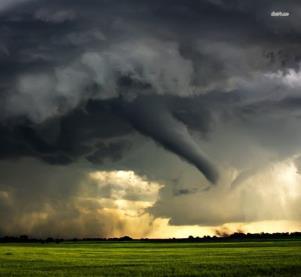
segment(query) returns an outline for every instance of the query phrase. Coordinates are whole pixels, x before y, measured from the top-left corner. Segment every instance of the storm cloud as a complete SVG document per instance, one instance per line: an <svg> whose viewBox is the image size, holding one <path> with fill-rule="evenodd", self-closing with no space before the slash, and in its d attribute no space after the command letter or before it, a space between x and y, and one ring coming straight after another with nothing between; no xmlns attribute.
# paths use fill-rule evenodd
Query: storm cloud
<svg viewBox="0 0 301 277"><path fill-rule="evenodd" d="M221 0L193 1L170 0L166 1L128 0L121 1L43 0L2 1L0 5L0 157L4 169L9 162L10 171L0 181L2 188L0 195L8 203L8 194L15 190L39 191L39 185L49 175L41 168L40 178L32 180L33 186L14 179L14 172L23 171L24 159L29 159L38 168L47 167L50 171L64 168L67 175L81 163L94 171L132 171L136 174L165 185L158 190L158 202L153 201L153 207L142 208L153 216L168 218L173 225L193 224L206 225L275 219L280 220L299 220L293 202L300 197L298 173L289 171L297 162L301 152L300 111L301 66L300 29L301 5L296 1L225 1ZM264 205L264 195L259 193L264 187L268 193L280 186L281 178L275 173L282 170L294 178L294 196L284 198L286 203L277 217L272 211L288 188L276 189L275 202ZM64 187L66 194L58 202L57 211L70 203L71 211L80 204L72 200L79 192L76 180L70 180ZM285 11L291 14L287 17L271 17L271 11ZM20 217L14 216L16 222L9 225L22 229ZM262 200L261 211L251 208L257 200ZM8 208L4 204L0 212L9 216ZM58 192L59 188L50 183L44 185ZM9 198L17 207L20 198ZM224 214L224 208L232 203L233 207ZM46 201L53 208L53 204L45 193ZM109 222L109 217L102 213L104 222ZM38 205L32 209L37 213L42 207ZM2 233L9 233L14 227L8 227ZM80 235L96 233L83 230ZM208 190L210 182L218 185ZM102 234L107 235L111 232L103 229ZM92 208L91 217L88 221L93 223ZM186 208L178 211L177 206ZM64 183L63 177L57 182ZM68 217L77 217L71 213Z"/></svg>

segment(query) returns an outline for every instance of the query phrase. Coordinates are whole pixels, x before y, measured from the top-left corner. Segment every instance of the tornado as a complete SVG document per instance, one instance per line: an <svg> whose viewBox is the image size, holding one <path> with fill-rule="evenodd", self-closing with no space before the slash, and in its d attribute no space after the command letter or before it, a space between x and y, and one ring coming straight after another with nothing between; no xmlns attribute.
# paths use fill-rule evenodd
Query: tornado
<svg viewBox="0 0 301 277"><path fill-rule="evenodd" d="M131 103L126 103L124 111L132 126L138 131L146 136L150 137L161 146L193 165L214 185L218 180L218 173L214 165L209 160L191 136L186 126L180 121L175 118L169 108L161 102L153 99L149 97L145 97L145 99L138 99Z"/></svg>

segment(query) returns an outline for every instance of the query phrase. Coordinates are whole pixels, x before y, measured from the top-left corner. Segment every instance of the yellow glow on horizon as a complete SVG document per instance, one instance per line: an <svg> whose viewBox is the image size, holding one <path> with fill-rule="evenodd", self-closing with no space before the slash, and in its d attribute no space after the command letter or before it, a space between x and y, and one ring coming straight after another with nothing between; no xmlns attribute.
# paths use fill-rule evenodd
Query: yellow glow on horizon
<svg viewBox="0 0 301 277"><path fill-rule="evenodd" d="M152 207L158 199L159 195L159 191L162 185L158 183L150 181L145 178L138 175L133 171L96 171L89 174L90 179L96 182L97 186L100 190L99 194L92 197L86 198L82 195L83 200L91 201L99 204L103 212L110 214L110 217L117 218L122 221L125 227L117 232L112 230L112 234L117 236L128 235L137 238L145 237L152 238L185 238L189 236L200 237L207 235L211 236L225 234L230 234L236 232L253 233L268 232L266 233L281 232L293 232L301 230L301 223L287 220L274 220L250 222L245 222L229 223L218 226L205 226L193 225L179 226L171 225L169 218L155 218L147 212L147 208ZM299 177L296 166L292 163L282 163L275 165L272 169L271 173L280 193L286 192L284 198L285 203L294 196L298 194ZM106 188L111 194L107 196L102 195L102 189ZM264 192L268 195L272 187L268 187ZM266 188L262 185L261 189Z"/></svg>

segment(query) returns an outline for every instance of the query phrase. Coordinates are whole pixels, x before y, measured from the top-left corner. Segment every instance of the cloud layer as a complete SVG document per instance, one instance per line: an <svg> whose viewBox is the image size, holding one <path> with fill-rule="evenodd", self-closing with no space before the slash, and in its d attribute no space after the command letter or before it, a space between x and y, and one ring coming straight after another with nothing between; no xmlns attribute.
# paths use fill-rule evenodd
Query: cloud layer
<svg viewBox="0 0 301 277"><path fill-rule="evenodd" d="M152 225L154 218L167 218L174 225L217 225L232 222L243 222L269 220L299 220L300 212L296 204L300 197L298 162L301 153L300 104L301 71L300 22L301 9L298 1L212 1L155 1L140 0L116 2L109 1L55 0L23 1L2 1L0 5L0 94L0 132L1 186L0 197L3 201L0 212L9 223L2 233L10 233L14 230L44 234L50 223L56 225L60 218L71 218L78 221L53 229L53 233L66 234L74 227L95 225L95 229L84 229L73 235L120 234L130 227L114 232L120 222L125 222L120 208L108 213L99 203L91 205L74 198L83 192L78 180L88 181L88 170L100 172L110 180L110 172L121 171L132 172L144 187L141 176L161 185L151 205L142 207L146 214L144 226ZM17 212L23 204L30 203L42 195L48 208L39 203L28 212ZM40 175L36 178L26 182L14 176L34 169ZM290 16L283 18L271 17L270 12L279 10L290 12ZM101 187L101 194L106 195L120 186L115 184L111 187ZM108 195L110 206L119 196L123 199L127 193L120 195L117 188L116 196ZM133 197L145 202L149 196L140 192ZM49 171L55 180L57 170L61 173L56 181L48 183ZM25 190L29 198L20 199L17 195ZM33 221L31 230L26 229L25 221ZM140 235L146 235L149 229L145 227ZM84 164L87 168L79 170L79 164ZM24 163L24 159L31 159L28 166ZM208 189L210 182L218 185ZM68 211L64 216L60 210Z"/></svg>

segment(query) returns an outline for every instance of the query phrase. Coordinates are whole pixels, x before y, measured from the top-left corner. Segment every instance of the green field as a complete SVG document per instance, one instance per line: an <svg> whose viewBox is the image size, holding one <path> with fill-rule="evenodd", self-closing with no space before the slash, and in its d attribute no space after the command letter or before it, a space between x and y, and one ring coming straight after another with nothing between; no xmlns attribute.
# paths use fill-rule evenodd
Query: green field
<svg viewBox="0 0 301 277"><path fill-rule="evenodd" d="M231 242L222 243L218 242L210 243L159 243L125 242L74 243L48 244L0 244L0 276L7 276L301 276L301 241L279 241L275 242Z"/></svg>

